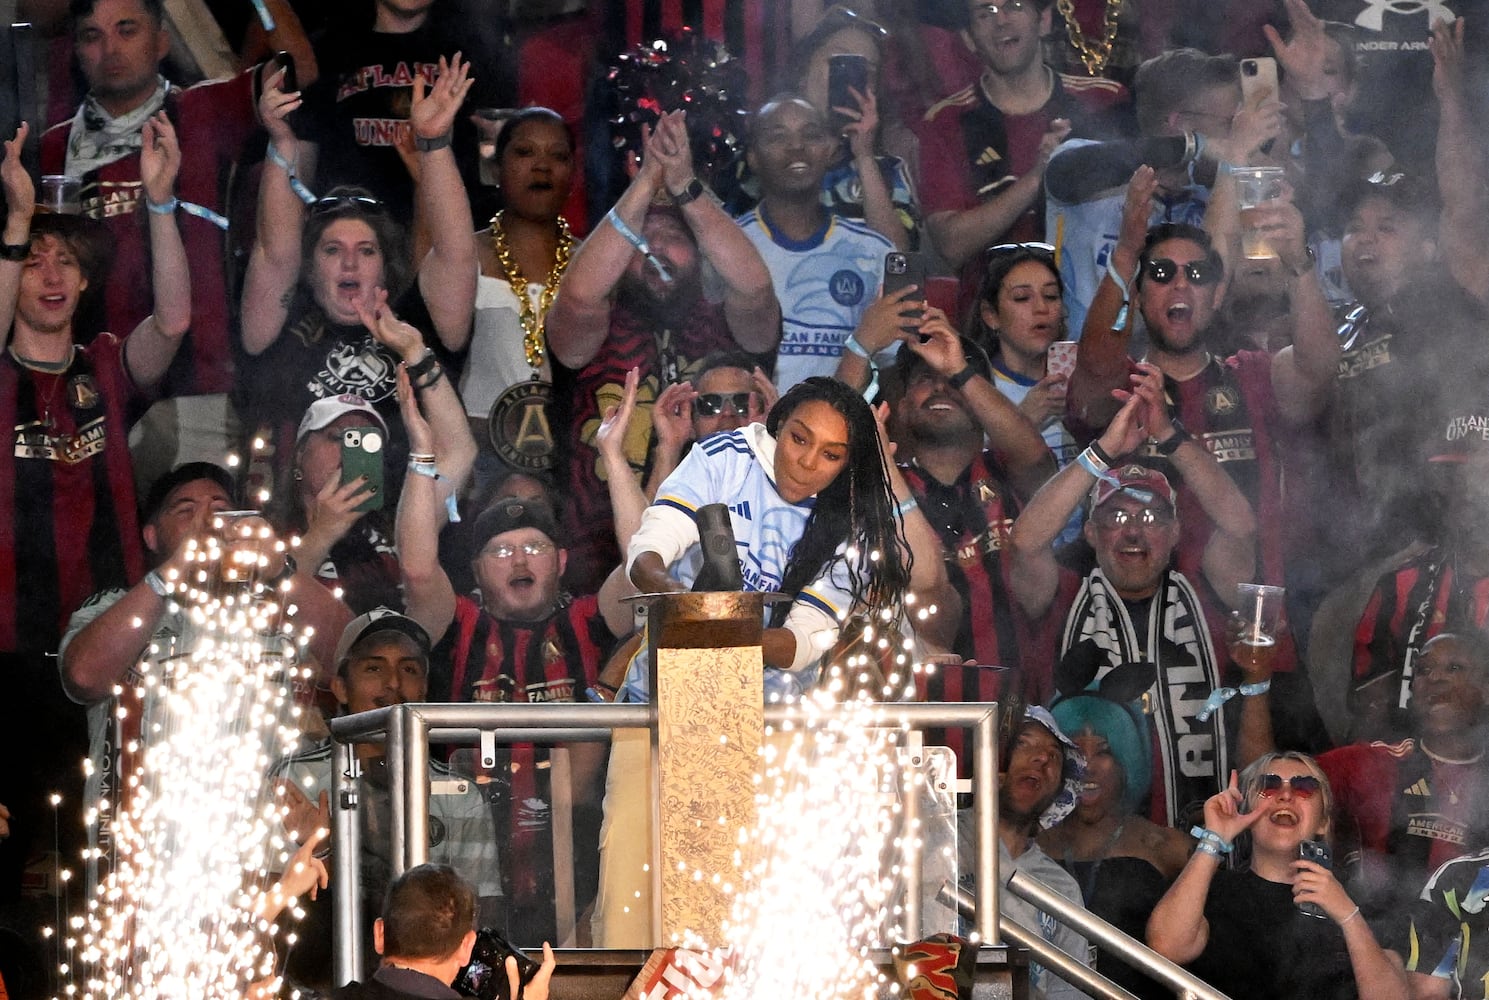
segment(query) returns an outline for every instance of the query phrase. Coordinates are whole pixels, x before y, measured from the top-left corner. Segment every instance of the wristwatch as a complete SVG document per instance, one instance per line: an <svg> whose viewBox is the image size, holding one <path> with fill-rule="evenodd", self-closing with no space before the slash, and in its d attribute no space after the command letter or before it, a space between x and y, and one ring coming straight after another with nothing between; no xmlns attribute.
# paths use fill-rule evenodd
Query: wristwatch
<svg viewBox="0 0 1489 1000"><path fill-rule="evenodd" d="M28 242L19 244L0 243L0 260L15 262L24 262L30 255L30 244Z"/></svg>
<svg viewBox="0 0 1489 1000"><path fill-rule="evenodd" d="M681 192L675 193L669 192L676 207L682 207L694 201L704 194L706 189L703 182L695 175Z"/></svg>
<svg viewBox="0 0 1489 1000"><path fill-rule="evenodd" d="M423 152L429 152L449 147L451 143L451 137L448 132L442 135L427 139L416 135L413 140L417 150Z"/></svg>
<svg viewBox="0 0 1489 1000"><path fill-rule="evenodd" d="M1192 436L1178 419L1171 419L1171 425L1174 433L1164 441L1155 443L1154 450L1161 456L1167 457L1172 456L1185 441L1192 440Z"/></svg>

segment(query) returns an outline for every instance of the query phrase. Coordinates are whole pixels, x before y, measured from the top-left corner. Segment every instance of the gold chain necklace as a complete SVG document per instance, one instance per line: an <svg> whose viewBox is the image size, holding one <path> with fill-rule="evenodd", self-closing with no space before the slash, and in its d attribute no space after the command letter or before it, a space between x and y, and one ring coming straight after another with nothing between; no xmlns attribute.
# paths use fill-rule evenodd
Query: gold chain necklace
<svg viewBox="0 0 1489 1000"><path fill-rule="evenodd" d="M1082 31L1075 13L1073 0L1057 0L1056 6L1064 21L1068 38L1090 76L1095 77L1100 76L1110 58L1118 30L1118 21L1122 0L1106 0L1103 25L1103 39L1098 42L1087 41Z"/></svg>
<svg viewBox="0 0 1489 1000"><path fill-rule="evenodd" d="M561 215L556 219L559 237L553 264L535 310L527 289L527 283L511 251L502 223L503 212L499 211L490 220L493 250L508 282L521 303L519 321L523 330L523 344L526 362L533 370L535 379L545 357L546 347L543 330L543 322L555 296L568 265L575 240L568 224Z"/></svg>

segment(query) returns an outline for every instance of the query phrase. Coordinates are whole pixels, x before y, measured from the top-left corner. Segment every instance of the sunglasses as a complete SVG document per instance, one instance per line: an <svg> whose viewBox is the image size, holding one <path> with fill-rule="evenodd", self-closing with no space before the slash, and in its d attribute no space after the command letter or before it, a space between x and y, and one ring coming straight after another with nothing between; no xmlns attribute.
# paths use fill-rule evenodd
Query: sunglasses
<svg viewBox="0 0 1489 1000"><path fill-rule="evenodd" d="M1177 276L1181 267L1189 283L1196 286L1206 286L1217 282L1220 277L1219 267L1209 259L1196 260L1181 265L1169 258L1155 258L1147 261L1143 268L1146 277L1159 284L1165 285L1171 283Z"/></svg>
<svg viewBox="0 0 1489 1000"><path fill-rule="evenodd" d="M985 3L977 4L973 9L973 15L983 14L987 16L995 16L1000 13L1018 13L1034 9L1035 5L1027 0L1006 0L1006 2L996 3Z"/></svg>
<svg viewBox="0 0 1489 1000"><path fill-rule="evenodd" d="M508 543L499 543L489 546L482 550L481 555L490 556L501 560L510 559L520 552L530 557L537 557L545 555L554 551L555 545L548 541L534 541L516 545Z"/></svg>
<svg viewBox="0 0 1489 1000"><path fill-rule="evenodd" d="M1135 523L1142 527L1155 527L1171 525L1174 521L1174 512L1166 508L1146 507L1136 511L1124 508L1100 508L1091 514L1091 520L1100 528L1120 528Z"/></svg>
<svg viewBox="0 0 1489 1000"><path fill-rule="evenodd" d="M985 252L989 259L1020 253L1027 253L1045 257L1052 260L1056 252L1056 248L1050 244L1042 242L1020 242L994 245L988 248Z"/></svg>
<svg viewBox="0 0 1489 1000"><path fill-rule="evenodd" d="M1295 776L1289 779L1273 773L1262 774L1259 786L1260 795L1269 798L1277 796L1284 785L1288 785L1296 798L1309 799L1321 789L1320 778L1310 775Z"/></svg>
<svg viewBox="0 0 1489 1000"><path fill-rule="evenodd" d="M382 212L383 204L375 198L363 196L343 196L328 196L317 199L311 206L311 214L316 215L322 215L348 209L359 209L370 212Z"/></svg>
<svg viewBox="0 0 1489 1000"><path fill-rule="evenodd" d="M694 398L693 406L695 414L700 417L710 417L717 416L724 412L726 407L732 415L748 416L751 403L756 394L752 392L740 392L731 394L715 393L700 394Z"/></svg>

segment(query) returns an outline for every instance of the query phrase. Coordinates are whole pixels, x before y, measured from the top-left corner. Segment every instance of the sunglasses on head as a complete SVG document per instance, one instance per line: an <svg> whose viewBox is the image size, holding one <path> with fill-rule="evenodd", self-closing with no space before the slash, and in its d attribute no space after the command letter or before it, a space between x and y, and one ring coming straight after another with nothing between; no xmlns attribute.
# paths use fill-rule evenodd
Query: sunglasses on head
<svg viewBox="0 0 1489 1000"><path fill-rule="evenodd" d="M382 212L383 204L377 199L365 196L353 196L343 195L321 197L315 201L311 207L311 213L316 216L348 209L360 209L371 212Z"/></svg>
<svg viewBox="0 0 1489 1000"><path fill-rule="evenodd" d="M755 394L751 392L727 393L707 393L696 396L693 403L695 413L701 417L717 416L724 412L726 405L732 415L745 416L749 414L751 401Z"/></svg>
<svg viewBox="0 0 1489 1000"><path fill-rule="evenodd" d="M1289 779L1273 773L1262 774L1259 786L1260 796L1271 798L1277 796L1285 784L1289 786L1294 796L1300 798L1310 798L1322 788L1320 779L1311 775L1295 776Z"/></svg>
<svg viewBox="0 0 1489 1000"><path fill-rule="evenodd" d="M1175 280L1181 268L1190 284L1198 286L1207 286L1219 280L1220 274L1218 266L1208 258L1188 262L1182 265L1169 258L1155 258L1147 261L1144 267L1145 276L1156 283L1166 285Z"/></svg>
<svg viewBox="0 0 1489 1000"><path fill-rule="evenodd" d="M985 253L989 260L1020 253L1027 253L1047 258L1052 260L1056 251L1053 245L1042 242L1019 242L994 245L988 248Z"/></svg>

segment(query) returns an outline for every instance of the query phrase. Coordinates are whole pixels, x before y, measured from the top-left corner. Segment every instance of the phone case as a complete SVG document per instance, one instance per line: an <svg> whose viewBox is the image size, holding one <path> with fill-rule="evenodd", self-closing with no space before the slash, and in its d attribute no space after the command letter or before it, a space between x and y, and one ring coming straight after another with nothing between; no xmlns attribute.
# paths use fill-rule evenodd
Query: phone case
<svg viewBox="0 0 1489 1000"><path fill-rule="evenodd" d="M381 428L370 426L348 428L342 433L341 450L342 468L340 482L346 484L360 477L365 477L369 486L375 489L374 493L353 509L358 512L367 512L382 509L384 505L384 475L383 464L385 437Z"/></svg>

